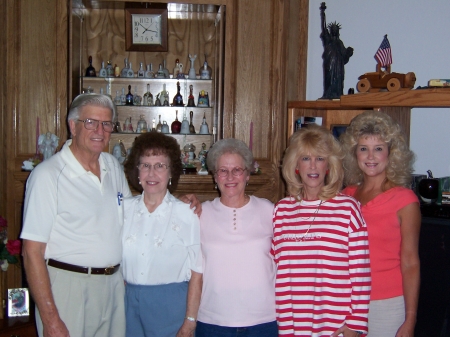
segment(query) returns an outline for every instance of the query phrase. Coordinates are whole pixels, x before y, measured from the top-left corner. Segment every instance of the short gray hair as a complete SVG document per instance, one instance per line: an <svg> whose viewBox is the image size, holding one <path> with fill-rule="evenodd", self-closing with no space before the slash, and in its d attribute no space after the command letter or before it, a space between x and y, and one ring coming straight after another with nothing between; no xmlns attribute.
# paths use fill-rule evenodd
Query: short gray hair
<svg viewBox="0 0 450 337"><path fill-rule="evenodd" d="M73 101L70 107L68 115L68 121L72 120L77 121L79 118L81 110L84 106L91 105L102 107L106 108L111 110L112 114L112 121L115 121L116 113L115 106L110 97L106 95L97 94L91 93L84 93L86 94L81 94L76 97Z"/></svg>
<svg viewBox="0 0 450 337"><path fill-rule="evenodd" d="M246 169L250 172L252 171L253 161L253 155L251 151L248 147L243 141L232 138L220 140L214 144L212 148L208 151L207 158L207 165L209 170L213 172L217 171L216 170L217 162L220 157L225 154L236 154L242 157Z"/></svg>

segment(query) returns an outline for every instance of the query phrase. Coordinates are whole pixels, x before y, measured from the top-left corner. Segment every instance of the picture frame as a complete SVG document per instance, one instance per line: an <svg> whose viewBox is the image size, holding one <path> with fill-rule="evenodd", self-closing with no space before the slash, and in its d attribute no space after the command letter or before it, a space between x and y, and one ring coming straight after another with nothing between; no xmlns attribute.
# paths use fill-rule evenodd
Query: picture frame
<svg viewBox="0 0 450 337"><path fill-rule="evenodd" d="M29 299L29 292L27 288L15 288L11 289L8 289L8 317L26 316L30 316Z"/></svg>
<svg viewBox="0 0 450 337"><path fill-rule="evenodd" d="M344 133L345 133L346 129L348 126L348 124L332 124L330 127L330 129L333 135L339 140L340 136Z"/></svg>
<svg viewBox="0 0 450 337"><path fill-rule="evenodd" d="M168 52L168 12L167 5L163 5L156 4L148 8L125 8L125 51L156 52ZM156 37L156 41L152 39Z"/></svg>

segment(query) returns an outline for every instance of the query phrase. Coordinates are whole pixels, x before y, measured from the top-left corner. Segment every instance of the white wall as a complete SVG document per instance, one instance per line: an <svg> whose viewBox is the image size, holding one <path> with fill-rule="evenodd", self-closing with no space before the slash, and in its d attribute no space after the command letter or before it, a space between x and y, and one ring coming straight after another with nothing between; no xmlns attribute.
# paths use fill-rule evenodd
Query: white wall
<svg viewBox="0 0 450 337"><path fill-rule="evenodd" d="M446 0L427 1L423 0L333 0L326 3L326 22L336 21L341 24L340 36L346 47L350 46L354 48L354 54L346 66L344 95L350 87L355 88L359 76L366 72L375 71L376 63L374 56L386 33L391 45L393 62L391 71L401 73L416 72L416 86L426 86L429 79L436 78L450 78L450 35L447 24L450 11L450 1ZM450 138L446 135L450 127L450 109L446 108L424 109L416 108L412 110L410 144L416 155L415 173L424 174L430 168L435 177L450 176ZM323 95L322 58L323 47L320 38L320 5L322 1L310 0L307 82L307 100L316 100Z"/></svg>

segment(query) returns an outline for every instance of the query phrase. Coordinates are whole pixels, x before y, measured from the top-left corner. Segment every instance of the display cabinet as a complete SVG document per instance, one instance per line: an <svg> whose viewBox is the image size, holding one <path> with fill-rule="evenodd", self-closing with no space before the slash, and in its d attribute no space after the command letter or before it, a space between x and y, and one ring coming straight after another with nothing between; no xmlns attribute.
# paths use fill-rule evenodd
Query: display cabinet
<svg viewBox="0 0 450 337"><path fill-rule="evenodd" d="M107 151L111 153L115 144L121 141L127 149L131 147L134 140L140 133L136 132L138 121L142 118L147 122L148 129L155 128L159 121L168 123L169 130L176 117L182 123L184 115L190 124L190 114L192 110L192 123L195 129L195 133L180 133L176 134L171 132L168 134L176 139L182 149L186 144L191 143L196 147L196 153L200 152L203 142L208 150L213 143L216 134L214 125L217 125L217 114L214 93L214 80L188 79L118 78L83 77L82 80L84 92L88 90L97 93L102 89L104 93L110 93L113 99L122 94L122 90L128 94L128 86L131 86L131 93L139 95L142 99L147 90L147 83L154 100L165 88L169 96L169 106L121 105L116 105L117 119L121 126L121 132L112 133L109 147ZM177 81L180 85L180 92L183 98L183 106L172 106L173 99L177 91ZM209 107L198 107L198 97L201 91L208 94L209 102ZM191 84L192 84L195 107L187 107ZM199 133L204 117L208 126L209 133ZM124 125L126 120L131 118L132 131L126 131Z"/></svg>

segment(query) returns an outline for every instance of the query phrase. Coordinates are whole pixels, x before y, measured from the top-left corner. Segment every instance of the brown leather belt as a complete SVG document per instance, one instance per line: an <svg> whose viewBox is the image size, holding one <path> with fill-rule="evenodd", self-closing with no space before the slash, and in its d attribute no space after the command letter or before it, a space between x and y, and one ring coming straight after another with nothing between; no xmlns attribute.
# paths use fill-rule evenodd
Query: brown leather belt
<svg viewBox="0 0 450 337"><path fill-rule="evenodd" d="M120 264L117 265L104 268L95 268L83 267L62 262L51 259L48 260L48 265L56 268L73 272L81 273L85 274L89 274L89 270L90 268L90 273L96 275L111 275L118 271L120 266Z"/></svg>

